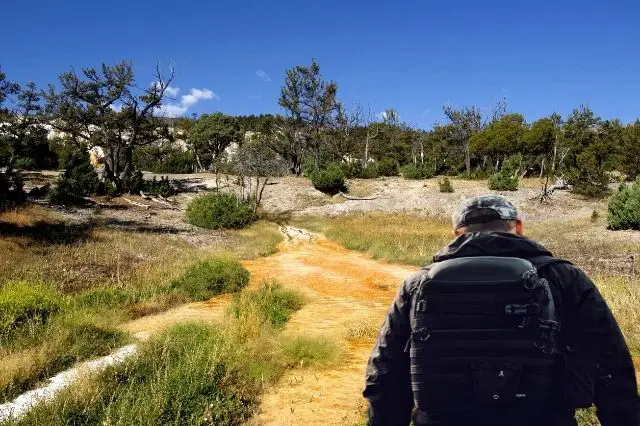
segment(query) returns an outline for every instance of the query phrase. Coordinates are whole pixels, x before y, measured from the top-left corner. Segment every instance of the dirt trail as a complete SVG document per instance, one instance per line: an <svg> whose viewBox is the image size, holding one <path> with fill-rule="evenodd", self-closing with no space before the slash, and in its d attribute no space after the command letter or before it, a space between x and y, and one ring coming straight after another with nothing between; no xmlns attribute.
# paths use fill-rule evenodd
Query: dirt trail
<svg viewBox="0 0 640 426"><path fill-rule="evenodd" d="M276 280L284 286L298 291L306 296L308 303L289 320L284 332L296 335L326 337L342 347L339 362L329 367L310 369L303 367L289 371L279 382L265 393L259 412L248 424L253 425L352 425L358 421L363 410L364 401L361 396L366 362L377 330L399 285L415 268L390 264L370 259L366 255L346 249L318 235L289 227L281 227L285 239L275 255L245 262L244 266L251 272L250 288L256 288L263 280ZM214 298L206 302L190 303L161 314L143 317L121 327L143 339L177 323L191 320L214 322L222 318L231 298L227 295Z"/></svg>
<svg viewBox="0 0 640 426"><path fill-rule="evenodd" d="M371 332L379 326L400 283L414 268L389 264L373 260L362 254L348 250L321 237L303 233L291 228L283 228L283 232L287 237L278 253L272 256L249 261L244 265L252 272L252 285L256 285L264 279L277 279L283 286L292 288L308 296L306 305L291 318L284 332L297 335L316 336L325 336L338 342L343 349L339 363L331 367L316 369L298 369L290 371L270 390L264 395L260 411L249 424L254 425L315 425L354 424L359 420L363 407L362 391L365 365L373 343ZM358 337L361 328L369 330L367 338Z"/></svg>

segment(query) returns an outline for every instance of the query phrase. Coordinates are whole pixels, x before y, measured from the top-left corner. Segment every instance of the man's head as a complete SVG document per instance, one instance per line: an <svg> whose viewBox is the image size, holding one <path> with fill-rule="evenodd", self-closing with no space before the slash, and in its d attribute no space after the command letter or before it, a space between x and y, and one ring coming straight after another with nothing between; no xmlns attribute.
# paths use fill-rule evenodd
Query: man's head
<svg viewBox="0 0 640 426"><path fill-rule="evenodd" d="M504 197L497 195L484 195L467 199L461 203L459 207L454 211L452 218L453 229L456 236L466 233L475 232L508 232L520 235L523 235L524 227L520 216L514 205Z"/></svg>

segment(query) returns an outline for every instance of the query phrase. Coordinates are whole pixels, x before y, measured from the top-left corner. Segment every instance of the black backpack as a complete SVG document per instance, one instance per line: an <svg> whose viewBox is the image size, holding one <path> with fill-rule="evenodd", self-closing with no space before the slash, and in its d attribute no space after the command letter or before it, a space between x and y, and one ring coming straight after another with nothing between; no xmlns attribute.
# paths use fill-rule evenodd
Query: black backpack
<svg viewBox="0 0 640 426"><path fill-rule="evenodd" d="M412 305L412 335L406 347L409 351L412 387L416 413L428 413L430 418L450 421L455 418L482 420L491 423L519 424L525 419L551 413L559 398L559 379L562 375L562 357L559 350L558 335L561 326L558 320L550 287L547 281L538 276L536 268L530 261L518 258L481 256L447 260L431 266L414 294ZM546 257L537 259L538 267L563 260Z"/></svg>

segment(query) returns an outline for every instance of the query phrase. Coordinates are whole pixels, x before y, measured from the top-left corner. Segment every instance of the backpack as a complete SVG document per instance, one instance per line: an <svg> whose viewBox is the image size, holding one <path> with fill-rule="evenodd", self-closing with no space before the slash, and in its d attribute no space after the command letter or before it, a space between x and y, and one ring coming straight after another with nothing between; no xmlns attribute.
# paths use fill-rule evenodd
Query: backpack
<svg viewBox="0 0 640 426"><path fill-rule="evenodd" d="M562 358L558 336L561 325L558 320L550 287L547 281L539 277L535 266L528 260L510 257L479 256L446 260L430 267L414 293L411 317L412 334L407 344L409 354L412 387L416 412L426 413L433 419L481 418L486 421L502 419L507 424L518 424L521 420L509 416L539 416L551 413L561 395L559 379L562 375ZM536 259L539 268L563 260L545 257Z"/></svg>

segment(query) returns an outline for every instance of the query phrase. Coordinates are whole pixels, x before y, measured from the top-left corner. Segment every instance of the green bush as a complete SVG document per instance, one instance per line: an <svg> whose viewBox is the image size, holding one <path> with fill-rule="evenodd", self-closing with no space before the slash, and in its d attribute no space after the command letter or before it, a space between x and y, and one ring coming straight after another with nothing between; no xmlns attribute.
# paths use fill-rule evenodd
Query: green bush
<svg viewBox="0 0 640 426"><path fill-rule="evenodd" d="M249 281L250 275L248 271L236 260L220 258L200 261L193 264L187 269L181 277L172 281L170 285L171 289L185 293L195 300L205 300L215 295L223 293L233 292L237 291L246 286Z"/></svg>
<svg viewBox="0 0 640 426"><path fill-rule="evenodd" d="M262 319L275 327L280 328L284 326L294 312L300 309L303 305L304 301L301 295L293 291L283 289L280 285L275 282L264 282L258 291L250 292L243 292L235 297L231 307L232 312L237 319L248 312L252 312L257 311Z"/></svg>
<svg viewBox="0 0 640 426"><path fill-rule="evenodd" d="M197 161L195 155L192 151L186 151L176 148L163 148L151 146L137 149L134 154L134 164L136 169L143 170L155 173L163 173L182 174L194 172L197 165Z"/></svg>
<svg viewBox="0 0 640 426"><path fill-rule="evenodd" d="M469 180L482 180L487 178L487 176L483 173L473 172L469 173L465 171L466 172L459 173L457 176L458 179Z"/></svg>
<svg viewBox="0 0 640 426"><path fill-rule="evenodd" d="M63 300L61 295L42 285L35 285L31 283L21 282L7 282L0 290L0 339L9 335L17 329L34 324L41 324L46 323L49 318L60 310L62 306Z"/></svg>
<svg viewBox="0 0 640 426"><path fill-rule="evenodd" d="M193 225L203 228L214 229L243 228L249 225L254 219L254 205L241 200L233 194L219 193L211 193L194 198L188 205L186 209L186 217L188 222Z"/></svg>
<svg viewBox="0 0 640 426"><path fill-rule="evenodd" d="M400 172L403 178L408 179L419 180L432 178L434 175L434 171L432 166L428 165L417 165L412 163L401 167Z"/></svg>
<svg viewBox="0 0 640 426"><path fill-rule="evenodd" d="M364 179L374 179L379 177L380 176L378 170L377 163L374 163L376 162L368 164L362 171L361 176Z"/></svg>
<svg viewBox="0 0 640 426"><path fill-rule="evenodd" d="M311 173L310 178L314 188L328 195L334 195L340 192L346 192L347 188L344 175L339 166L332 164L325 169L317 170Z"/></svg>
<svg viewBox="0 0 640 426"><path fill-rule="evenodd" d="M609 175L605 171L602 165L598 163L597 156L589 150L576 155L576 166L568 169L565 174L568 182L572 185L572 192L592 198L603 198L609 195Z"/></svg>
<svg viewBox="0 0 640 426"><path fill-rule="evenodd" d="M363 169L362 164L358 161L348 163L340 163L339 166L345 178L350 179L358 178L362 178L363 174Z"/></svg>
<svg viewBox="0 0 640 426"><path fill-rule="evenodd" d="M18 206L24 202L26 197L23 188L23 181L20 172L16 170L8 170L2 171L0 166L0 211Z"/></svg>
<svg viewBox="0 0 640 426"><path fill-rule="evenodd" d="M629 185L621 184L618 190L611 198L608 204L608 217L607 215L608 228L614 230L621 230L625 229L640 230L640 180L636 180L633 184Z"/></svg>
<svg viewBox="0 0 640 426"><path fill-rule="evenodd" d="M155 175L151 181L146 181L144 187L144 192L149 195L153 195L157 196L168 197L177 193L176 190L167 176L161 176L160 180L158 181Z"/></svg>
<svg viewBox="0 0 640 426"><path fill-rule="evenodd" d="M439 181L439 189L441 193L453 193L454 189L448 177L445 177Z"/></svg>
<svg viewBox="0 0 640 426"><path fill-rule="evenodd" d="M382 159L376 163L376 171L378 176L398 176L398 164L396 160L392 158L386 158Z"/></svg>
<svg viewBox="0 0 640 426"><path fill-rule="evenodd" d="M100 186L100 182L98 176L90 163L89 153L82 147L75 150L69 157L64 171L59 177L55 187L50 194L50 200L52 203L65 205L83 203L83 198L93 194L97 192Z"/></svg>
<svg viewBox="0 0 640 426"><path fill-rule="evenodd" d="M517 191L519 182L518 175L523 167L523 158L521 154L517 154L509 157L505 160L500 171L494 174L489 178L488 185L489 189L500 191Z"/></svg>
<svg viewBox="0 0 640 426"><path fill-rule="evenodd" d="M488 185L489 189L499 191L516 191L518 188L518 180L517 176L509 175L507 172L501 171L491 176L488 181Z"/></svg>

